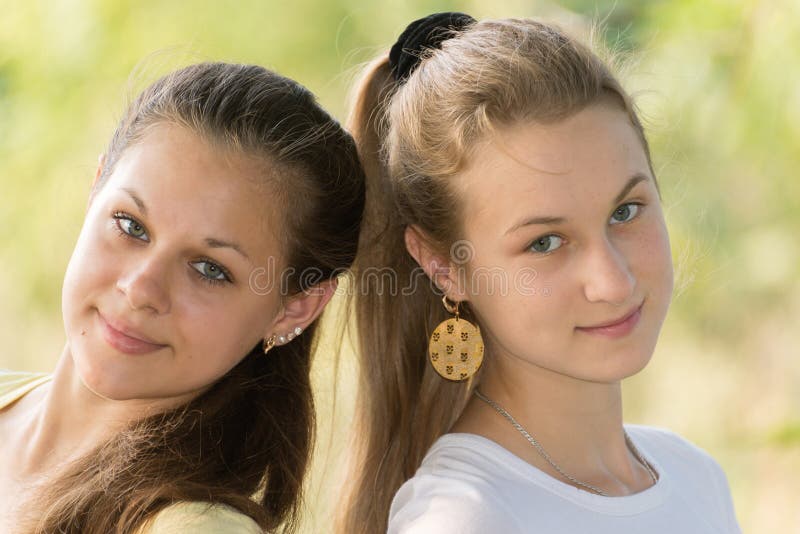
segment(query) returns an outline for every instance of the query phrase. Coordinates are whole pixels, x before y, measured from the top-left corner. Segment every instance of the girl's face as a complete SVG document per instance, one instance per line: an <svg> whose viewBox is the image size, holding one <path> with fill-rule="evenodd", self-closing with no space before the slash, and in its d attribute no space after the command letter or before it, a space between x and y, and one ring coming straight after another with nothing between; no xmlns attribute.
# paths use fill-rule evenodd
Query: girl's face
<svg viewBox="0 0 800 534"><path fill-rule="evenodd" d="M671 299L673 276L669 241L658 192L641 143L624 111L609 104L597 104L553 125L523 124L501 130L496 138L478 147L458 186L464 202L465 233L474 255L464 268L467 298L480 323L490 357L516 368L530 365L583 380L610 383L639 372L649 361ZM605 334L580 328L611 323L640 308L638 321L628 333Z"/></svg>
<svg viewBox="0 0 800 534"><path fill-rule="evenodd" d="M255 186L256 164L219 152L191 131L169 123L152 126L140 141L126 149L104 186L91 198L88 213L65 275L62 303L68 346L80 378L89 389L104 397L119 400L175 397L201 391L237 364L263 338L270 334L282 307L277 289L270 292L252 290L248 281L254 269L280 265L275 224L265 214L277 211L265 193Z"/></svg>

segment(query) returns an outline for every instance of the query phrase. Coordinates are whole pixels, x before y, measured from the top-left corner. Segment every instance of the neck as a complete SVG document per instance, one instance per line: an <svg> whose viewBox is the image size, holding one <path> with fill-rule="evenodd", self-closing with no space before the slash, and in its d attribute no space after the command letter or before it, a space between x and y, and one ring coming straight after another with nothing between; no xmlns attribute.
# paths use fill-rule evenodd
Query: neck
<svg viewBox="0 0 800 534"><path fill-rule="evenodd" d="M563 451L579 458L612 459L615 450L624 449L623 421L620 383L599 383L583 381L531 365L516 366L512 369L503 369L496 365L488 365L480 386L481 392L502 406L535 437L553 443L553 450ZM512 432L517 432L509 425Z"/></svg>
<svg viewBox="0 0 800 534"><path fill-rule="evenodd" d="M478 390L503 408L537 441L560 468L578 480L599 487L610 495L627 495L652 485L652 479L627 446L624 433L620 382L604 383L584 381L524 362L493 358L486 363ZM491 406L474 396L452 431L475 433L491 439L535 466L563 482L567 482L507 420Z"/></svg>
<svg viewBox="0 0 800 534"><path fill-rule="evenodd" d="M19 403L25 402L24 414L19 435L24 437L19 450L24 451L16 467L23 476L45 476L62 466L86 454L122 430L132 422L148 415L158 408L152 400L132 400L118 401L105 398L91 391L83 382L75 367L68 343L63 350L50 382L26 395Z"/></svg>

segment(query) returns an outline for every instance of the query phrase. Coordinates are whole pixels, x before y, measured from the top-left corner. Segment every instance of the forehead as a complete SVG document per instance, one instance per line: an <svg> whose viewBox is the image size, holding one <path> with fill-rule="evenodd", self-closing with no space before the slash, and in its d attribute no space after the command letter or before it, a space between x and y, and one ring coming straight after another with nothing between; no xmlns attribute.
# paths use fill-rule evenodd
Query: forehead
<svg viewBox="0 0 800 534"><path fill-rule="evenodd" d="M626 113L620 109L606 104L597 104L589 107L563 120L550 124L522 123L500 129L490 138L479 144L471 155L466 170L457 177L454 184L463 206L466 226L474 219L493 225L503 225L523 214L546 216L578 217L597 209L608 210L609 205L632 175L642 174L652 178L644 148Z"/></svg>
<svg viewBox="0 0 800 534"><path fill-rule="evenodd" d="M258 258L276 254L279 216L276 203L268 203L270 188L263 177L270 175L265 163L215 147L187 128L169 123L151 126L139 140L124 151L101 192L103 196L130 197L126 190L135 192L145 205L148 222L158 225L162 233L168 230L197 234L199 238L221 235L241 243Z"/></svg>

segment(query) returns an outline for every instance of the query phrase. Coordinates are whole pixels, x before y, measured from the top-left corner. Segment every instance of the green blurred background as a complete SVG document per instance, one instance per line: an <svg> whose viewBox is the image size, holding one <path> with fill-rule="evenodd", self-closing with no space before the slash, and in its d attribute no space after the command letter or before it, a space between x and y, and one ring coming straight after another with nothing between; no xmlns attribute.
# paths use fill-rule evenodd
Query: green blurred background
<svg viewBox="0 0 800 534"><path fill-rule="evenodd" d="M51 370L64 342L60 313L60 291L63 274L79 231L95 164L130 94L168 69L201 59L260 63L306 84L337 117L345 118L347 92L360 65L388 46L410 20L434 11L461 10L479 17L535 16L582 28L591 20L604 21L604 40L633 60L624 81L635 94L650 135L672 241L677 274L676 295L652 363L624 386L626 421L669 427L712 453L727 471L742 529L751 533L800 533L800 248L797 238L800 223L800 4L795 0L564 1L559 4L535 0L366 2L353 0L239 1L68 0L32 1L0 0L0 335L0 367L42 371ZM314 372L318 395L320 438L308 490L305 532L329 532L329 512L339 505L339 474L353 402L353 361L347 350L334 382L331 351L320 350ZM325 321L331 327L337 306Z"/></svg>

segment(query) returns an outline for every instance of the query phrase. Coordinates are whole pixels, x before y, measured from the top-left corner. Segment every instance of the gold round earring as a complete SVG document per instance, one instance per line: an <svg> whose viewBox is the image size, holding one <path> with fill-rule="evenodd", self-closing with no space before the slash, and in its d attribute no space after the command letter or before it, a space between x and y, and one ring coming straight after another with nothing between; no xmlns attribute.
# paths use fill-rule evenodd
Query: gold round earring
<svg viewBox="0 0 800 534"><path fill-rule="evenodd" d="M479 327L460 317L459 312L459 302L449 303L445 295L442 300L446 310L456 316L441 322L434 330L429 340L428 353L431 364L438 374L444 378L453 381L462 381L471 378L479 369L482 363L484 354L484 345Z"/></svg>
<svg viewBox="0 0 800 534"><path fill-rule="evenodd" d="M266 354L271 349L275 346L276 338L276 334L273 334L268 338L263 339L262 344L263 353Z"/></svg>

